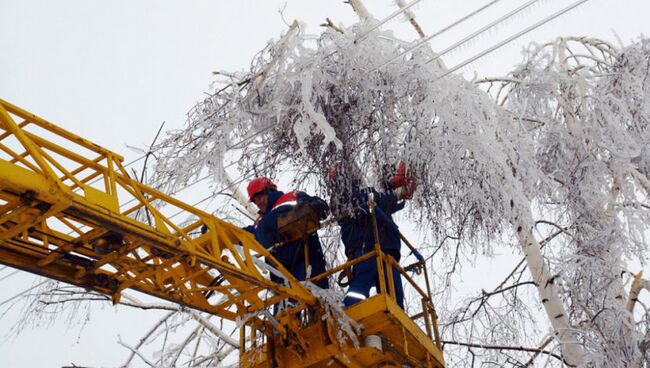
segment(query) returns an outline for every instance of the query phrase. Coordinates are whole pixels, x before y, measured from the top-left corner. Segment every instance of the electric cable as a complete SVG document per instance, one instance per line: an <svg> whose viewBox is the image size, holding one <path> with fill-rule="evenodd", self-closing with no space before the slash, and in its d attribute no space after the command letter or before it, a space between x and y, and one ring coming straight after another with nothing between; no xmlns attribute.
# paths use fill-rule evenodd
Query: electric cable
<svg viewBox="0 0 650 368"><path fill-rule="evenodd" d="M427 43L432 39L444 33L469 19L502 0L492 0L492 1L482 6L461 18L444 27L438 31L431 35L418 41L416 44L409 48L408 48L396 56L387 61L376 68L371 72L375 72L380 69L387 65L392 63L403 56L412 51L419 48Z"/></svg>
<svg viewBox="0 0 650 368"><path fill-rule="evenodd" d="M476 31L457 42L448 47L426 62L426 64L430 63L438 59L452 50L458 47L472 39L482 33L500 23L538 2L540 0L531 0L517 8L485 26Z"/></svg>
<svg viewBox="0 0 650 368"><path fill-rule="evenodd" d="M534 30L556 18L585 3L590 0L579 0L547 17L513 35L502 41L494 45L456 65L435 78L432 82L439 80L459 69L494 51L520 37Z"/></svg>

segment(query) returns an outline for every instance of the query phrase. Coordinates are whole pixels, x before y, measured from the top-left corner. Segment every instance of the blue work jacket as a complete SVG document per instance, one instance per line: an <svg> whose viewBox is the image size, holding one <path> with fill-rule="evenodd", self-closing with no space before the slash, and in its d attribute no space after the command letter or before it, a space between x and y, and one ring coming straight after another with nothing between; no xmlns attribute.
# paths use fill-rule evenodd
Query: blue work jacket
<svg viewBox="0 0 650 368"><path fill-rule="evenodd" d="M356 203L351 215L339 220L339 224L341 228L341 235L345 248L345 252L348 257L357 256L373 249L375 243L375 239L372 216L369 210L368 201L369 192L373 194L376 205L376 213L378 233L381 247L382 250L390 254L399 254L401 243L399 231L398 227L393 220L392 214L404 208L404 202L399 202L397 197L393 191L389 190L385 192L378 192L373 188L367 188L362 190L356 190L352 195L355 197L352 203Z"/></svg>
<svg viewBox="0 0 650 368"><path fill-rule="evenodd" d="M269 191L267 208L262 212L262 216L255 226L254 233L256 240L263 246L267 248L284 241L283 236L278 232L277 221L279 215L292 210L294 206L289 204L285 205L281 204L279 206L275 203L286 193L279 191ZM292 270L294 266L305 262L303 242L299 240L284 244L273 249L271 253L280 263L288 269ZM313 267L314 271L324 269L325 265L325 261L317 233L313 233L307 239L309 250L310 263ZM303 192L297 191L295 194L295 204L304 203L310 203L319 213L321 217L325 217L328 208L326 203L321 198L310 196Z"/></svg>

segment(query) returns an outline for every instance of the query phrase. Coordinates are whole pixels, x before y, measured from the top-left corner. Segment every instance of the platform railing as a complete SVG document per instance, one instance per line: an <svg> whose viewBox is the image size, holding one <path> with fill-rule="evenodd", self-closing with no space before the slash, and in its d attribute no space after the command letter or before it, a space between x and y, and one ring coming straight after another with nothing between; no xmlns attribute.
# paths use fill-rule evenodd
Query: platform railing
<svg viewBox="0 0 650 368"><path fill-rule="evenodd" d="M397 304L395 290L395 286L393 282L393 268L399 272L402 279L406 281L411 288L417 293L420 298L420 308L416 309L416 313L408 317L415 321L422 319L425 331L428 337L434 340L440 350L441 345L437 321L437 314L432 302L428 279L426 265L422 260L403 267L391 256L385 253L376 244L375 249L358 257L330 269L325 272L310 278L307 280L314 283L320 280L334 275L369 259L374 258L377 263L379 285L376 285L377 289L377 294L385 295ZM426 287L423 289L414 278L409 275L407 270L411 271L421 270L420 273L424 274ZM384 277L379 277L379 275L384 275ZM406 244L411 247L410 243Z"/></svg>

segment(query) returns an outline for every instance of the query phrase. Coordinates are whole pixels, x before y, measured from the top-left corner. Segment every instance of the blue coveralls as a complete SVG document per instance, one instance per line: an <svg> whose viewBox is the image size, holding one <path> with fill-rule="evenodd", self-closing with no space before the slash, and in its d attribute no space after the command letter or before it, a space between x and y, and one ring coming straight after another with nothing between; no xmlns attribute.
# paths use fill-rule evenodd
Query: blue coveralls
<svg viewBox="0 0 650 368"><path fill-rule="evenodd" d="M267 209L261 211L262 217L255 225L244 228L252 232L259 243L267 249L276 244L285 240L278 231L277 224L278 215L292 210L294 205L281 205L274 209L276 202L286 193L273 190L268 193ZM307 278L306 271L304 245L303 241L298 240L275 247L271 250L271 254L299 281L303 281ZM311 277L324 273L326 264L318 234L313 232L307 239L309 263L311 267ZM317 197L310 196L303 192L296 192L297 204L304 203L309 203L323 216L328 209L326 202ZM327 277L316 281L316 285L324 289L329 288ZM271 273L271 280L283 284L283 279Z"/></svg>
<svg viewBox="0 0 650 368"><path fill-rule="evenodd" d="M374 250L375 238L372 217L368 205L368 194L373 193L376 206L376 217L381 250L399 262L401 242L398 228L392 218L392 214L404 208L404 202L399 203L396 195L391 190L381 193L372 188L368 188L352 194L356 197L358 205L354 210L353 214L339 221L342 239L348 259L352 259ZM356 264L353 268L353 274L343 303L346 307L368 298L371 287L379 284L377 265L375 257ZM394 267L392 272L397 304L403 309L404 294L400 274ZM386 286L389 291L388 279ZM385 274L387 279L386 269Z"/></svg>

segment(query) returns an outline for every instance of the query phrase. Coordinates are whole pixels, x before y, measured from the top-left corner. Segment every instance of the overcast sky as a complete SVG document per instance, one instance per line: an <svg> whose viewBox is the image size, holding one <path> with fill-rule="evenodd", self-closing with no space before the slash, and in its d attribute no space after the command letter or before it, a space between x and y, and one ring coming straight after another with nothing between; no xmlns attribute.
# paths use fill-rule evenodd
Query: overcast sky
<svg viewBox="0 0 650 368"><path fill-rule="evenodd" d="M356 21L356 16L342 0L318 1L297 0L287 1L210 1L116 0L108 2L93 0L0 0L0 97L99 144L132 158L136 156L125 145L146 146L164 120L168 129L181 127L187 110L207 92L215 70L237 71L248 68L252 56L287 28L279 12L285 5L283 15L287 22L298 18L307 33L318 33L325 16L347 27ZM113 367L123 361L128 352L116 345L118 332L126 341L134 341L158 315L154 312L137 312L107 306L92 313L93 317L80 336L75 328L66 331L64 322L23 333L17 339L8 341L3 338L16 315L15 311L0 318L0 367L56 367L71 364ZM520 51L530 41L544 42L558 36L567 35L600 37L615 44L628 44L643 33L650 33L647 17L650 12L648 0L592 0L572 12L463 70L466 75L492 76L506 73L521 60ZM569 4L574 0L547 0L443 59L450 67ZM424 0L414 8L424 32L431 34L489 1ZM490 11L431 42L435 50L440 50L523 3L519 0L503 0ZM31 285L35 277L21 273L0 282L0 302ZM396 37L414 41L418 36L402 18L386 24L383 29L394 30ZM381 19L396 9L390 0L365 0L374 16ZM0 278L10 273L7 269L0 271Z"/></svg>

